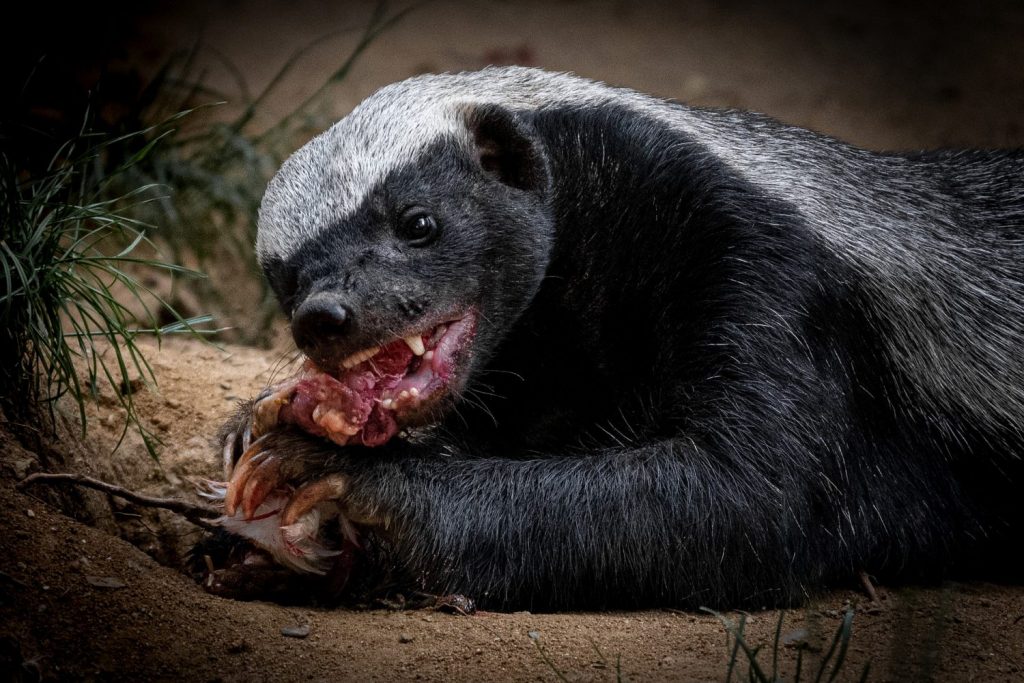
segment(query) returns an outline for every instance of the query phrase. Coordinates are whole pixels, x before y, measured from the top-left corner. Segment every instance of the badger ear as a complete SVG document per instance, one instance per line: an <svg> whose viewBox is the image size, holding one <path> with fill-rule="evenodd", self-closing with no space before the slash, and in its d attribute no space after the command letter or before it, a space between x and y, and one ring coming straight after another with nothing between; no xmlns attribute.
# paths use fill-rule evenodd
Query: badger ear
<svg viewBox="0 0 1024 683"><path fill-rule="evenodd" d="M478 161L485 173L505 184L518 189L545 193L550 183L550 174L546 155L537 135L529 125L517 114L499 105L486 104L474 106L466 115L467 124L473 137Z"/></svg>

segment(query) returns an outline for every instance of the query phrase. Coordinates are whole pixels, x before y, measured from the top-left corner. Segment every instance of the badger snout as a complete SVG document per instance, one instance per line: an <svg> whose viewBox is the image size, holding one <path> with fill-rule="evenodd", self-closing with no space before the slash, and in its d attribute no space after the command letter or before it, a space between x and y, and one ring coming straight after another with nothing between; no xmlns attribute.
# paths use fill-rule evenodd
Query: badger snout
<svg viewBox="0 0 1024 683"><path fill-rule="evenodd" d="M352 309L333 295L322 293L308 298L298 307L292 317L291 330L295 343L303 352L312 357L318 356L327 348L335 348L343 343L354 327L354 318Z"/></svg>

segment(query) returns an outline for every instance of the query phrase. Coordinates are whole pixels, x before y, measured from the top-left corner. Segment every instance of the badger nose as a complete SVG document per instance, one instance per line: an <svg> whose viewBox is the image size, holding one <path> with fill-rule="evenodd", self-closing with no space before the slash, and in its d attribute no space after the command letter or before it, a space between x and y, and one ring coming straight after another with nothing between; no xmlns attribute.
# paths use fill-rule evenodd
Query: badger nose
<svg viewBox="0 0 1024 683"><path fill-rule="evenodd" d="M298 347L308 354L319 346L339 341L347 334L352 325L352 315L350 310L333 298L314 296L302 303L293 315L291 326L292 335Z"/></svg>

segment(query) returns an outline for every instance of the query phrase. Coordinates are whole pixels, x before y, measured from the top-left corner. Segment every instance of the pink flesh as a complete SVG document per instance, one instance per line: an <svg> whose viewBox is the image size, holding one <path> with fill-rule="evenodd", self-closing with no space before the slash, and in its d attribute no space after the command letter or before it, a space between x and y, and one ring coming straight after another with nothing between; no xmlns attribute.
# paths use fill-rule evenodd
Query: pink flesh
<svg viewBox="0 0 1024 683"><path fill-rule="evenodd" d="M278 416L279 421L293 424L314 435L326 437L341 445L358 443L370 447L386 444L399 430L402 414L449 383L456 364L456 358L470 343L475 333L475 317L470 315L448 324L445 332L438 340L434 331L420 337L433 354L431 361L416 358L405 342L400 339L386 345L372 358L335 376L318 370L298 382L288 404L283 406ZM400 392L414 389L419 393L417 397L400 398ZM393 409L383 408L382 398L391 399ZM329 412L339 411L343 423ZM318 410L321 417L318 422L315 415Z"/></svg>

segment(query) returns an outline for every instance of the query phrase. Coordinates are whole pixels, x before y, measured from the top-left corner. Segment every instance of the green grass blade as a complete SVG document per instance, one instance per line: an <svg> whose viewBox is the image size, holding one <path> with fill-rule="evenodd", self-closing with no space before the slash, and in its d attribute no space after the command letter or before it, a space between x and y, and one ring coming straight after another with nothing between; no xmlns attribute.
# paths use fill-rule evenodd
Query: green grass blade
<svg viewBox="0 0 1024 683"><path fill-rule="evenodd" d="M827 683L832 683L836 678L841 670L846 656L850 639L852 635L852 621L854 617L854 611L851 609L846 612L838 632L839 640L839 647L835 662L832 666L832 670Z"/></svg>

